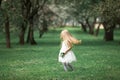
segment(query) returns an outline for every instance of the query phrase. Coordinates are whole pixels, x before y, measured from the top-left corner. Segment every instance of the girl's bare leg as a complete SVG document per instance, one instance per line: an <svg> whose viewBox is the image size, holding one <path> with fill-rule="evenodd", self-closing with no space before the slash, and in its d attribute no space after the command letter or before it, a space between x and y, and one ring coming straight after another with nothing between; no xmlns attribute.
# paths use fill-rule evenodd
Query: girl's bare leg
<svg viewBox="0 0 120 80"><path fill-rule="evenodd" d="M67 63L63 63L64 69L66 71L68 71L67 67Z"/></svg>
<svg viewBox="0 0 120 80"><path fill-rule="evenodd" d="M69 63L67 64L71 71L72 70L73 72L73 68L71 64Z"/></svg>

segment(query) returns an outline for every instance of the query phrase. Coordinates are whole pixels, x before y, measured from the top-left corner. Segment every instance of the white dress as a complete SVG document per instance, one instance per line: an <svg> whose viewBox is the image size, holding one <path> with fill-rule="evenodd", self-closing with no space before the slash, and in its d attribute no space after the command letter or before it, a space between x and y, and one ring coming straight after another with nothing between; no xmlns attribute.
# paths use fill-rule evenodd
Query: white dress
<svg viewBox="0 0 120 80"><path fill-rule="evenodd" d="M64 40L62 43L62 45L59 53L58 60L59 62L66 63L70 63L77 60L76 59L76 58L72 50L68 51L63 58L61 55L61 53L64 53L68 48L68 46Z"/></svg>

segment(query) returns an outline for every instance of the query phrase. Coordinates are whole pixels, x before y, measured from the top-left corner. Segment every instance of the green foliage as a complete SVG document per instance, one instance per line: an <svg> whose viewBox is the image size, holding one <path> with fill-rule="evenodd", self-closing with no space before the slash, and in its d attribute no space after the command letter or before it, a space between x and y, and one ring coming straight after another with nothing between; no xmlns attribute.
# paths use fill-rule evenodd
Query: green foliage
<svg viewBox="0 0 120 80"><path fill-rule="evenodd" d="M3 10L0 10L0 28L1 28L3 24L5 21L4 14ZM1 30L2 29L0 29L0 30Z"/></svg>
<svg viewBox="0 0 120 80"><path fill-rule="evenodd" d="M73 50L77 58L77 62L71 64L74 66L74 71L70 72L65 72L61 63L59 63L57 59L60 47L60 41L59 36L60 32L62 29L51 30L44 35L42 39L39 39L38 36L39 36L36 32L35 35L36 39L38 43L38 45L32 46L26 44L25 46L21 46L17 44L16 45L17 39L15 36L12 36L12 48L10 49L5 48L4 39L4 37L1 33L0 36L1 36L0 41L0 79L3 80L119 80L120 78L119 73L120 75L120 61L119 56L120 56L119 52L119 48L120 46L117 41L120 40L119 33L120 35L120 31L116 30L115 35L115 42L104 42L102 39L103 31L100 31L100 33L99 37L95 37L81 32L79 29L80 28L67 28L73 35L74 36L79 39L82 39L82 43L81 45L77 45L73 47Z"/></svg>
<svg viewBox="0 0 120 80"><path fill-rule="evenodd" d="M3 0L1 5L0 16L1 21L0 24L4 25L3 24L5 23L5 19L7 15L9 17L10 27L11 29L16 28L17 30L18 26L21 26L21 24L23 21L23 19L21 15L21 7L20 0ZM14 31L15 31L15 30L14 29Z"/></svg>
<svg viewBox="0 0 120 80"><path fill-rule="evenodd" d="M113 24L117 23L120 18L119 19L120 15L119 12L120 14L120 6L119 2L120 2L119 0L104 0L106 1L101 1L100 3L96 5L95 9L97 14L99 15L97 16L101 16L103 20L103 21L107 22L112 25Z"/></svg>

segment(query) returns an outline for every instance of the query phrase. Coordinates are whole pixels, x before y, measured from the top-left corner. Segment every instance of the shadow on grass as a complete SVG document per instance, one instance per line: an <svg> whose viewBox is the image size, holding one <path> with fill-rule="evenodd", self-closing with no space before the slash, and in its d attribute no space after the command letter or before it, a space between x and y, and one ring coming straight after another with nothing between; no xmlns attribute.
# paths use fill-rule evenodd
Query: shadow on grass
<svg viewBox="0 0 120 80"><path fill-rule="evenodd" d="M41 41L37 43L39 44L37 45L44 46L59 46L60 44L60 42L58 41L54 41L56 42L52 41L47 42L45 41Z"/></svg>

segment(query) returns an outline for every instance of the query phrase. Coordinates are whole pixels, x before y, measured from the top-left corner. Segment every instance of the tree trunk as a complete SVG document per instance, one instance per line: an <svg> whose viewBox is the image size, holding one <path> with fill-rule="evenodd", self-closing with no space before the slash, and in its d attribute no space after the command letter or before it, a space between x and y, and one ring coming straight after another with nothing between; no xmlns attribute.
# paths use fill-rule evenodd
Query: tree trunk
<svg viewBox="0 0 120 80"><path fill-rule="evenodd" d="M42 37L44 33L44 31L43 30L39 30L39 38L43 38Z"/></svg>
<svg viewBox="0 0 120 80"><path fill-rule="evenodd" d="M101 23L99 23L99 26L98 24L97 28L95 32L95 36L98 36L99 31Z"/></svg>
<svg viewBox="0 0 120 80"><path fill-rule="evenodd" d="M47 22L45 18L45 14L44 16L42 25L42 29L40 30L39 31L40 35L39 36L40 39L47 30L48 30L48 26Z"/></svg>
<svg viewBox="0 0 120 80"><path fill-rule="evenodd" d="M1 7L2 0L0 0L0 9Z"/></svg>
<svg viewBox="0 0 120 80"><path fill-rule="evenodd" d="M88 26L89 30L89 34L94 34L94 27L89 24L88 17L86 20L86 25Z"/></svg>
<svg viewBox="0 0 120 80"><path fill-rule="evenodd" d="M29 27L29 29L27 39L27 43L31 43L29 44L33 45L37 44L35 40L34 39L34 35L33 26L33 22L31 20Z"/></svg>
<svg viewBox="0 0 120 80"><path fill-rule="evenodd" d="M29 25L28 31L26 43L29 43L30 41L30 27Z"/></svg>
<svg viewBox="0 0 120 80"><path fill-rule="evenodd" d="M114 25L109 28L105 28L107 27L107 24L104 24L104 29L105 31L104 36L104 40L107 41L113 41L114 39L114 33L113 35L114 31Z"/></svg>
<svg viewBox="0 0 120 80"><path fill-rule="evenodd" d="M79 21L79 23L80 23L82 28L84 32L88 32L87 31L86 27L84 23Z"/></svg>
<svg viewBox="0 0 120 80"><path fill-rule="evenodd" d="M25 41L24 40L25 32L26 28L25 28L23 23L21 30L19 37L19 43L22 45L24 45Z"/></svg>
<svg viewBox="0 0 120 80"><path fill-rule="evenodd" d="M6 39L6 47L9 48L11 47L10 42L10 36L9 23L9 18L6 14L5 26Z"/></svg>
<svg viewBox="0 0 120 80"><path fill-rule="evenodd" d="M31 45L35 45L36 43L36 41L34 39L34 33L33 28L33 24L31 22L30 27L30 41Z"/></svg>
<svg viewBox="0 0 120 80"><path fill-rule="evenodd" d="M114 40L113 37L113 30L107 31L105 29L105 32L104 37L105 41L113 41Z"/></svg>

